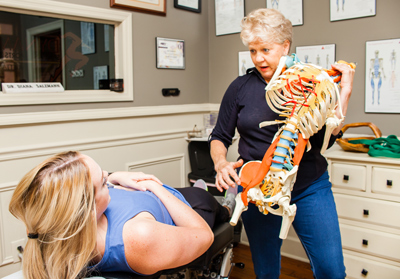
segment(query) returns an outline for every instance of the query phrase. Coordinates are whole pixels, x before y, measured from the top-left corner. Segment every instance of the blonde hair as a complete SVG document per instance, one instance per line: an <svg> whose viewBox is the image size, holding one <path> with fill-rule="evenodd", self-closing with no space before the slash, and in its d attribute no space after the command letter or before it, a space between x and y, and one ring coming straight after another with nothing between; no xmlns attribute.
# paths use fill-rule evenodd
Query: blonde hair
<svg viewBox="0 0 400 279"><path fill-rule="evenodd" d="M255 10L242 19L241 24L242 30L240 36L244 45L248 46L252 42L258 41L265 42L272 42L282 44L287 40L288 40L291 46L292 40L292 34L293 32L292 23L287 19L278 10L272 9L266 9L264 8Z"/></svg>
<svg viewBox="0 0 400 279"><path fill-rule="evenodd" d="M85 268L93 256L96 244L96 227L94 188L88 167L85 163L83 158L79 152L70 151L58 154L44 161L25 175L17 186L12 197L9 207L10 212L16 217L25 223L27 231L32 234L38 234L38 239L28 239L24 252L23 261L23 271L25 279L40 279L44 278L61 279L83 277Z"/></svg>

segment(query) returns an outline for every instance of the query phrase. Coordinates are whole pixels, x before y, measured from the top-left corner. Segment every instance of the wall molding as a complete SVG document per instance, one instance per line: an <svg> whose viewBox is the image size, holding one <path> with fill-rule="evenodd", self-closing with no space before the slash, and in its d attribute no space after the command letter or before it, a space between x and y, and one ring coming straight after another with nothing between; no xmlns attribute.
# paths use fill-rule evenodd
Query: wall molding
<svg viewBox="0 0 400 279"><path fill-rule="evenodd" d="M15 189L19 182L17 181L12 182L0 183L0 193L2 192L13 191ZM1 223L0 221L0 225L1 227Z"/></svg>
<svg viewBox="0 0 400 279"><path fill-rule="evenodd" d="M125 108L113 108L101 109L79 110L46 112L21 113L9 114L0 114L0 127L5 126L18 125L39 124L59 122L106 119L140 117L174 114L197 113L215 111L219 111L219 104L212 104L209 103L205 104L194 104L180 105L158 106L133 107Z"/></svg>
<svg viewBox="0 0 400 279"><path fill-rule="evenodd" d="M25 146L16 148L8 148L0 149L0 162L3 161L20 159L43 156L49 156L63 151L72 149L81 151L127 145L158 141L163 141L173 139L182 139L186 136L187 130L185 129L178 129L176 130L172 130L160 132L146 133L137 133L124 136L105 136L100 138L85 140L70 141L54 144L45 143L38 145Z"/></svg>
<svg viewBox="0 0 400 279"><path fill-rule="evenodd" d="M137 171L137 170L145 167L154 166L165 164L173 162L179 162L180 168L180 185L185 185L186 181L185 164L185 154L181 153L182 154L174 154L170 156L161 157L157 158L151 158L147 160L129 163L126 164L126 167L127 171Z"/></svg>

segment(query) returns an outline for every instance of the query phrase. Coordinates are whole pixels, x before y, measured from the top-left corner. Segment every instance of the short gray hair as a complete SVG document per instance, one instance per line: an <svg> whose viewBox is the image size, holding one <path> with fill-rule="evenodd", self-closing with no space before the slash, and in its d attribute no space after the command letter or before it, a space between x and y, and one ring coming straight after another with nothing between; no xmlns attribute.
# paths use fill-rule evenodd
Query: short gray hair
<svg viewBox="0 0 400 279"><path fill-rule="evenodd" d="M261 8L253 11L241 20L241 24L242 30L240 36L244 45L248 46L252 42L259 40L263 42L272 42L282 44L287 40L288 40L291 46L293 30L291 21L284 17L282 13L277 10L273 9L269 9Z"/></svg>

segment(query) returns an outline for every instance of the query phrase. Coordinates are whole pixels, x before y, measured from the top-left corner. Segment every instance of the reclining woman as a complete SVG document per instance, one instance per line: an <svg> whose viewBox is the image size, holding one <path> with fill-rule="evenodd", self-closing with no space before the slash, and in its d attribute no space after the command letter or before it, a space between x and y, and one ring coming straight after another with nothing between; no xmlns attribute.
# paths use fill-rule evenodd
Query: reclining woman
<svg viewBox="0 0 400 279"><path fill-rule="evenodd" d="M142 274L153 274L161 270L178 267L189 263L204 253L213 242L213 234L211 229L214 225L228 220L234 205L231 201L235 195L230 195L225 204L221 206L210 193L198 187L174 189L162 184L155 176L137 172L116 172L109 175L90 157L78 152L70 151L53 156L37 166L25 175L17 186L10 203L9 210L16 217L25 223L28 234L28 241L24 250L23 271L25 279L56 278L80 278L85 276L87 270L112 271L124 271ZM118 186L108 188L110 183Z"/></svg>

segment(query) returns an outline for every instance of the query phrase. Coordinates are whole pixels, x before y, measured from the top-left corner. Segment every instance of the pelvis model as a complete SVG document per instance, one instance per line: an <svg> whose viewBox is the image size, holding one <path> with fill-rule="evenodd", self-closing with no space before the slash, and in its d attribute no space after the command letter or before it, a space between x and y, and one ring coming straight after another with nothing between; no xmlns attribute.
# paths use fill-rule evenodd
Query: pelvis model
<svg viewBox="0 0 400 279"><path fill-rule="evenodd" d="M341 108L338 86L341 78L341 73L333 69L327 70L315 65L300 62L294 54L282 57L277 70L266 88L266 100L270 108L285 119L260 123L260 128L269 125L280 123L284 124L275 135L274 140L265 154L262 161L250 161L243 166L239 174L243 191L236 196L236 207L231 219L230 224L235 226L242 212L246 210L249 202L253 202L263 214L272 213L283 217L279 238L285 239L296 214L296 204L290 205L291 194L296 178L298 166L307 147L308 151L311 147L308 139L325 125L326 129L323 145L321 149L322 154L326 149L332 132L344 119ZM349 64L343 61L337 63L345 63L355 69L354 63ZM338 110L340 117L335 116Z"/></svg>

